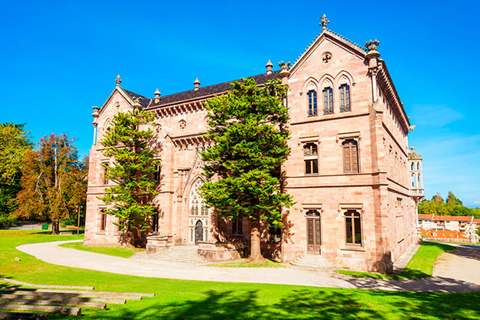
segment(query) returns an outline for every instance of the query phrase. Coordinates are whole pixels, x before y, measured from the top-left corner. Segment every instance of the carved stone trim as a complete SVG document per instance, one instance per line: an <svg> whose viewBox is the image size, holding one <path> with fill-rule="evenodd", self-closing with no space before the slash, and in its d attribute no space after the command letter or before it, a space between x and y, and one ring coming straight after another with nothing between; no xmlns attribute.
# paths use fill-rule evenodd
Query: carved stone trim
<svg viewBox="0 0 480 320"><path fill-rule="evenodd" d="M304 137L300 137L299 140L298 145L309 143L315 143L319 144L320 142L320 140L319 135L311 135L313 136Z"/></svg>
<svg viewBox="0 0 480 320"><path fill-rule="evenodd" d="M337 133L336 140L337 144L340 140L351 139L356 139L361 140L361 135L360 131L355 131L351 132Z"/></svg>

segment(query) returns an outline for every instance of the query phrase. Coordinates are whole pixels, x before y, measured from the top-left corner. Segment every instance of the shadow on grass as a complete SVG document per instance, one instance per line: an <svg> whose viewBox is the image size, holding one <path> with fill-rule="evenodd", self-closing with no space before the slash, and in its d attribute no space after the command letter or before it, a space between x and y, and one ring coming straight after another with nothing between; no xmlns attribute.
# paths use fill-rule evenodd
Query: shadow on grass
<svg viewBox="0 0 480 320"><path fill-rule="evenodd" d="M14 290L20 287L20 286L14 283L8 281L3 279L11 279L11 277L4 276L0 274L0 292L3 290Z"/></svg>
<svg viewBox="0 0 480 320"><path fill-rule="evenodd" d="M261 292L255 290L227 291L219 291L211 290L203 292L200 299L175 302L162 302L161 295L150 302L148 306L136 307L126 305L121 309L110 313L105 311L97 314L103 319L360 319L433 319L437 318L446 319L478 319L480 315L480 307L477 302L480 297L479 293L453 294L427 293L341 290L333 290L311 289L293 290L284 297L274 298L270 304L268 297L261 296Z"/></svg>

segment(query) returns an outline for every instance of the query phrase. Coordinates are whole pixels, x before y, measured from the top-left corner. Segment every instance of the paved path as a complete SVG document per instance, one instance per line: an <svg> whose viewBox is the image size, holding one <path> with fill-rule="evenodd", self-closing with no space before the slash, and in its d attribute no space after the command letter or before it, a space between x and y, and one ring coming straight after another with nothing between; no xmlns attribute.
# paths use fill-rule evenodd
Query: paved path
<svg viewBox="0 0 480 320"><path fill-rule="evenodd" d="M434 274L438 276L451 278L453 277L456 279L469 282L480 285L480 246L468 245L455 245L458 247L454 251L446 252L439 257L434 268Z"/></svg>
<svg viewBox="0 0 480 320"><path fill-rule="evenodd" d="M34 256L39 259L49 263L66 266L135 276L207 281L258 283L284 284L323 287L329 287L386 290L440 292L467 292L480 290L480 283L474 284L464 281L451 278L436 276L427 279L402 281L355 278L342 275L332 272L323 272L307 271L290 268L222 268L207 266L197 266L188 264L162 261L129 259L100 254L60 247L59 244L73 241L61 241L23 245L16 248L21 251Z"/></svg>

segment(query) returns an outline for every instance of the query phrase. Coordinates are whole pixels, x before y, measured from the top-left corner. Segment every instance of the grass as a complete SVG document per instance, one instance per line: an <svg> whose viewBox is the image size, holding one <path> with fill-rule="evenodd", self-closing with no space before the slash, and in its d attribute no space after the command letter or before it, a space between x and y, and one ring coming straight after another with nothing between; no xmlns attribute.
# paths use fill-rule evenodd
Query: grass
<svg viewBox="0 0 480 320"><path fill-rule="evenodd" d="M15 249L17 245L50 241L77 239L76 236L53 236L44 232L0 231L0 276L38 284L74 285L93 286L99 291L136 292L148 292L157 294L152 298L145 298L139 301L129 301L124 305L109 304L106 310L81 308L85 319L93 318L102 319L278 319L464 319L480 319L480 293L461 293L455 294L378 291L245 283L232 283L189 281L129 276L87 270L54 265L46 263ZM79 319L58 314L51 314L49 319ZM15 261L15 257L19 257L22 261Z"/></svg>
<svg viewBox="0 0 480 320"><path fill-rule="evenodd" d="M396 280L405 280L408 279L404 277L399 275L385 274L368 272L364 272L345 270L334 270L338 273L354 277L363 278L379 279Z"/></svg>
<svg viewBox="0 0 480 320"><path fill-rule="evenodd" d="M265 264L251 263L246 262L246 260L241 260L243 261L238 261L223 263L210 264L207 266L222 267L243 268L285 268L285 266L279 263L271 261L272 260L266 260Z"/></svg>
<svg viewBox="0 0 480 320"><path fill-rule="evenodd" d="M97 253L126 258L129 258L139 251L144 251L144 249L133 248L123 247L116 247L86 246L82 244L84 243L78 242L68 243L62 244L59 246L63 247L80 250Z"/></svg>
<svg viewBox="0 0 480 320"><path fill-rule="evenodd" d="M341 270L337 270L338 273L356 277L397 280L415 279L426 278L432 276L434 264L439 255L445 252L450 251L455 249L455 247L445 244L433 242L422 242L421 246L409 262L401 274L397 275L362 272Z"/></svg>

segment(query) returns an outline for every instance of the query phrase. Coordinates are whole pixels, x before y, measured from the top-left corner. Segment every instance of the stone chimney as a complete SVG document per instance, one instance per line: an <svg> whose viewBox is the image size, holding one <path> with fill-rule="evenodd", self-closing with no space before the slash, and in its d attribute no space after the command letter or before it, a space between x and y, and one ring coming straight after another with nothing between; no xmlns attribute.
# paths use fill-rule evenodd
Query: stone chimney
<svg viewBox="0 0 480 320"><path fill-rule="evenodd" d="M196 78L194 82L194 89L195 91L199 89L200 87L200 82L198 78Z"/></svg>
<svg viewBox="0 0 480 320"><path fill-rule="evenodd" d="M161 94L158 88L157 88L154 94L155 96L154 101L156 104L160 102L160 98Z"/></svg>
<svg viewBox="0 0 480 320"><path fill-rule="evenodd" d="M272 68L273 70L273 65L271 61L269 59L268 61L265 67L266 67L266 74L268 75L272 73L273 72Z"/></svg>

